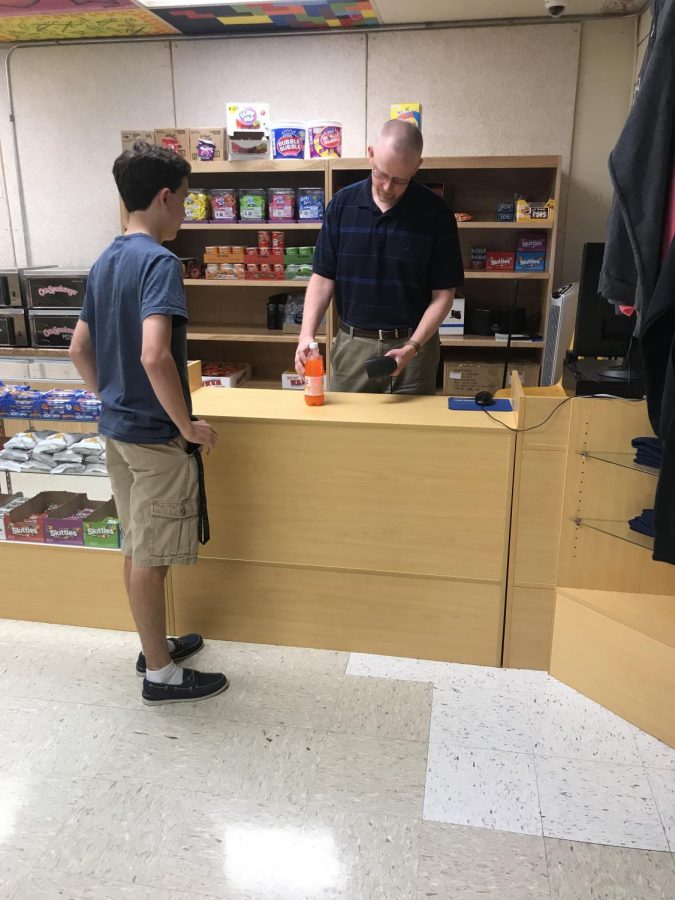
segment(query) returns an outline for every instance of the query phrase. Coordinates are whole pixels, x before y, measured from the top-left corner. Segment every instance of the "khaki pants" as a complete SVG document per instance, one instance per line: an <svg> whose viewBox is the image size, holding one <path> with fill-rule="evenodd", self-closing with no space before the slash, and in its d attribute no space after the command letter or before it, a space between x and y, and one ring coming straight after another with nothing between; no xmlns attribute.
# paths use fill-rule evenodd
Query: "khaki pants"
<svg viewBox="0 0 675 900"><path fill-rule="evenodd" d="M369 379L365 370L365 362L370 358L384 355L390 350L403 347L407 339L381 340L351 336L340 329L333 345L331 355L331 367L330 390L340 392L393 393L428 395L435 395L437 374L440 357L440 341L437 335L431 338L421 349L419 354L409 362L401 374L392 380L388 377L373 380Z"/></svg>
<svg viewBox="0 0 675 900"><path fill-rule="evenodd" d="M107 467L124 537L123 551L132 561L135 566L146 567L195 564L197 560L199 499L197 462L193 456L186 453L186 443L181 436L165 444L133 444L107 439L106 446Z"/></svg>

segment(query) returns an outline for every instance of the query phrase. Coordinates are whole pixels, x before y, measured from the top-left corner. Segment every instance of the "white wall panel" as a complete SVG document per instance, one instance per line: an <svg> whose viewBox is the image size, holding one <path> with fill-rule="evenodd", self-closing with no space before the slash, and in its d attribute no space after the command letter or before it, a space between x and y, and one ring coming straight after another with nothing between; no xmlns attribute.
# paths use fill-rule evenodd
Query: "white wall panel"
<svg viewBox="0 0 675 900"><path fill-rule="evenodd" d="M305 121L322 117L343 122L343 156L362 156L365 148L366 35L317 35L309 37L252 38L212 41L182 41L173 43L177 125L216 128L224 122L227 101L270 101L272 121L287 120Z"/></svg>
<svg viewBox="0 0 675 900"><path fill-rule="evenodd" d="M169 46L167 42L128 43L20 49L13 54L11 67L29 244L32 264L89 265L119 231L119 206L111 171L113 161L120 151L120 131L126 128L147 128L173 124L174 118Z"/></svg>
<svg viewBox="0 0 675 900"><path fill-rule="evenodd" d="M372 34L369 38L368 67L368 134L369 140L389 115L389 107L394 102L420 101L423 105L422 118L426 155L471 155L562 154L565 169L569 161L577 77L579 26L562 24L557 27L540 26L503 27Z"/></svg>

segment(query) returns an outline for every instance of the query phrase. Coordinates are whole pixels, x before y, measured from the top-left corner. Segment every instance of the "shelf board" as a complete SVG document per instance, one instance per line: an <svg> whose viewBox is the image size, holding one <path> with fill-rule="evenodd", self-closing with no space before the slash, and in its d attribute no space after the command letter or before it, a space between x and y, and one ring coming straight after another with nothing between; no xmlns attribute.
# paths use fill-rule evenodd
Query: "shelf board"
<svg viewBox="0 0 675 900"><path fill-rule="evenodd" d="M577 526L586 527L599 532L616 538L651 551L654 549L654 539L638 532L632 530L627 522L616 520L576 519L574 521Z"/></svg>
<svg viewBox="0 0 675 900"><path fill-rule="evenodd" d="M476 220L467 222L458 222L457 224L459 229L488 229L525 230L529 229L538 230L552 230L554 226L554 222L547 220L543 221L521 222L501 222L494 220Z"/></svg>
<svg viewBox="0 0 675 900"><path fill-rule="evenodd" d="M249 161L195 161L191 163L191 174L215 174L224 173L235 174L266 173L274 174L280 172L326 172L326 159L285 160L259 159L253 159Z"/></svg>
<svg viewBox="0 0 675 900"><path fill-rule="evenodd" d="M486 336L463 335L449 336L444 335L440 337L441 346L499 349L507 350L507 341L498 341L494 338ZM514 340L510 343L512 348L523 348L540 349L544 347L543 340Z"/></svg>
<svg viewBox="0 0 675 900"><path fill-rule="evenodd" d="M234 327L228 326L188 325L187 340L200 341L254 342L289 343L297 343L300 334L269 330L265 327L257 326L242 326ZM321 343L326 343L326 335L318 335L317 340Z"/></svg>
<svg viewBox="0 0 675 900"><path fill-rule="evenodd" d="M425 157L420 167L420 171L444 169L492 169L545 168L556 169L561 163L561 156L476 156L472 157ZM370 160L365 157L352 159L344 158L328 159L329 171L362 170L370 169Z"/></svg>
<svg viewBox="0 0 675 900"><path fill-rule="evenodd" d="M83 545L76 545L54 544L43 542L15 541L5 540L0 542L0 549L4 546L17 547L17 546L38 548L45 549L52 551L60 551L69 550L110 553L119 553L122 551L118 548L111 548L95 547Z"/></svg>
<svg viewBox="0 0 675 900"><path fill-rule="evenodd" d="M516 272L512 270L502 271L467 270L464 274L464 279L502 280L548 280L550 276L550 272Z"/></svg>
<svg viewBox="0 0 675 900"><path fill-rule="evenodd" d="M184 223L179 230L183 231L190 230L207 232L216 230L239 231L257 231L261 230L265 231L269 230L280 231L312 231L320 230L322 226L322 222L302 223L274 223L270 222L256 223Z"/></svg>
<svg viewBox="0 0 675 900"><path fill-rule="evenodd" d="M300 289L306 288L310 279L304 280L242 280L196 279L185 279L183 284L187 287L216 288L240 288L252 287L263 288L292 287Z"/></svg>
<svg viewBox="0 0 675 900"><path fill-rule="evenodd" d="M43 358L69 358L69 353L67 348L65 349L25 347L0 347L0 358L4 357Z"/></svg>
<svg viewBox="0 0 675 900"><path fill-rule="evenodd" d="M653 476L658 477L660 473L658 469L636 464L634 461L635 454L627 452L623 453L596 452L582 451L580 455L583 457L597 460Z"/></svg>

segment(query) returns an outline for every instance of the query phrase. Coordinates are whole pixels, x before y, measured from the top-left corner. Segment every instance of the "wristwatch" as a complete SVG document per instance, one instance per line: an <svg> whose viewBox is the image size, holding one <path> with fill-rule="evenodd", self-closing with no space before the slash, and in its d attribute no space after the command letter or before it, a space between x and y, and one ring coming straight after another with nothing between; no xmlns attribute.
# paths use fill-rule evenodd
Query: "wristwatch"
<svg viewBox="0 0 675 900"><path fill-rule="evenodd" d="M415 350L415 355L416 357L419 353L421 349L421 345L416 341L412 339L410 339L406 342L406 346L408 345L412 346Z"/></svg>

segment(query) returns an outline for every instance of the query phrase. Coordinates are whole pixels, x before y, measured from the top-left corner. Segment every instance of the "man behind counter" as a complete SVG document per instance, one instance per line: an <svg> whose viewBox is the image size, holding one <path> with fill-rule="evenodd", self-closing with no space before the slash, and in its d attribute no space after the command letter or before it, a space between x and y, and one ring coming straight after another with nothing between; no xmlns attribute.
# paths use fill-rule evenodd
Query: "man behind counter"
<svg viewBox="0 0 675 900"><path fill-rule="evenodd" d="M420 394L434 394L440 353L438 329L452 307L456 288L463 283L463 268L455 218L443 199L413 179L422 162L423 138L417 126L401 120L390 120L382 127L374 145L367 148L372 170L369 178L340 190L329 204L317 244L312 275L306 293L303 323L295 358L296 371L303 375L309 347L334 294L339 320L338 334L331 351L331 391ZM382 355L393 357L398 365L391 379L369 380L365 370L366 359Z"/></svg>

